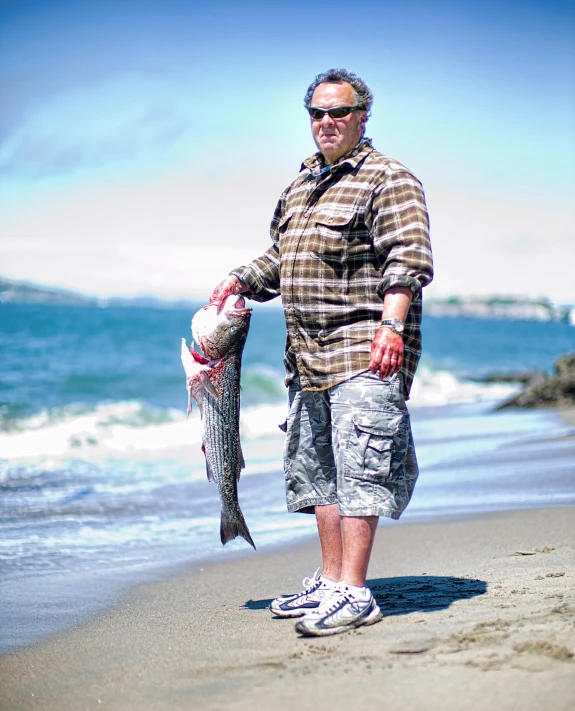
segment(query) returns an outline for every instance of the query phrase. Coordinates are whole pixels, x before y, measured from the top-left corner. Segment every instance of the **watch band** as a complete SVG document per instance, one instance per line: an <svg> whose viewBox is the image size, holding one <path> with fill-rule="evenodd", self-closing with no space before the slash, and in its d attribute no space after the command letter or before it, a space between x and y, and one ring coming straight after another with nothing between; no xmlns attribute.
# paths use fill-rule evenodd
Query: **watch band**
<svg viewBox="0 0 575 711"><path fill-rule="evenodd" d="M394 332L400 335L403 333L405 325L401 319L394 318L390 319L384 319L380 321L381 326L387 326Z"/></svg>

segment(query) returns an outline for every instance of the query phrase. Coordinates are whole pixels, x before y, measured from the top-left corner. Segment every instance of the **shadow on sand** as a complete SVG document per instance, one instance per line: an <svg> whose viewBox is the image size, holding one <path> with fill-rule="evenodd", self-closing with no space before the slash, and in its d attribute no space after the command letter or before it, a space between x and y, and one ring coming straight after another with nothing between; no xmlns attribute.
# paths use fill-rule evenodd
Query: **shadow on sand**
<svg viewBox="0 0 575 711"><path fill-rule="evenodd" d="M487 591L487 582L475 579L428 575L430 576L408 576L402 577L369 579L367 583L382 610L384 616L403 615L415 612L429 612L448 608L454 601L471 598L483 594ZM260 610L268 608L272 600L267 598L259 600L248 600L242 607L243 609Z"/></svg>

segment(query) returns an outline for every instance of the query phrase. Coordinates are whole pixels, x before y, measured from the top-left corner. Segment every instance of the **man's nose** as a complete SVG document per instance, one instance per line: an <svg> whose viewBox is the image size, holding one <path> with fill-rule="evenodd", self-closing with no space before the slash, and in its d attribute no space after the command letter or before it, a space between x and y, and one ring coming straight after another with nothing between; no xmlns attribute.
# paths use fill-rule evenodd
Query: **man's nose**
<svg viewBox="0 0 575 711"><path fill-rule="evenodd" d="M325 113L321 120L321 124L326 126L335 124L335 120L327 113Z"/></svg>

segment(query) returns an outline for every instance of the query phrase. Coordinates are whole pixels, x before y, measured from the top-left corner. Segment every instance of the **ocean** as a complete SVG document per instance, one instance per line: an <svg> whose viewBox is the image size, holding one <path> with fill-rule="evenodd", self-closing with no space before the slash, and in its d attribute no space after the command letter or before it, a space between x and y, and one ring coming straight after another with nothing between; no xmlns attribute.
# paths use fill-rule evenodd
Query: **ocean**
<svg viewBox="0 0 575 711"><path fill-rule="evenodd" d="M199 303L192 309L0 304L0 652L11 651L76 624L110 605L135 584L160 577L185 566L236 555L257 555L241 538L222 548L219 539L219 501L215 485L207 482L201 446L198 408L186 419L187 396L180 356L180 338L190 339L190 319ZM409 402L421 474L412 503L398 524L454 518L510 509L574 504L573 430L553 411L494 410L495 406L518 390L516 384L480 382L488 375L538 370L550 372L557 356L575 351L575 329L568 324L425 317L423 326L424 353ZM283 436L278 426L286 417L286 393L283 384L282 354L285 335L281 309L256 304L243 361L241 432L246 464L240 483L240 502L258 551L312 534L316 527L312 516L287 514L283 492L282 451Z"/></svg>

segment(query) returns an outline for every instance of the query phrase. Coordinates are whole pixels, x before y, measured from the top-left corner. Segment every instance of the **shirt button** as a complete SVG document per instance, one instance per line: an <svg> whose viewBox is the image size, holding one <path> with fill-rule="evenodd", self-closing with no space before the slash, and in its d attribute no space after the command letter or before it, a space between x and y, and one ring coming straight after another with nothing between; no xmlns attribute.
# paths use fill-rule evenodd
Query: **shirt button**
<svg viewBox="0 0 575 711"><path fill-rule="evenodd" d="M287 278L291 278L292 274L292 272L288 271L285 274L285 275Z"/></svg>

